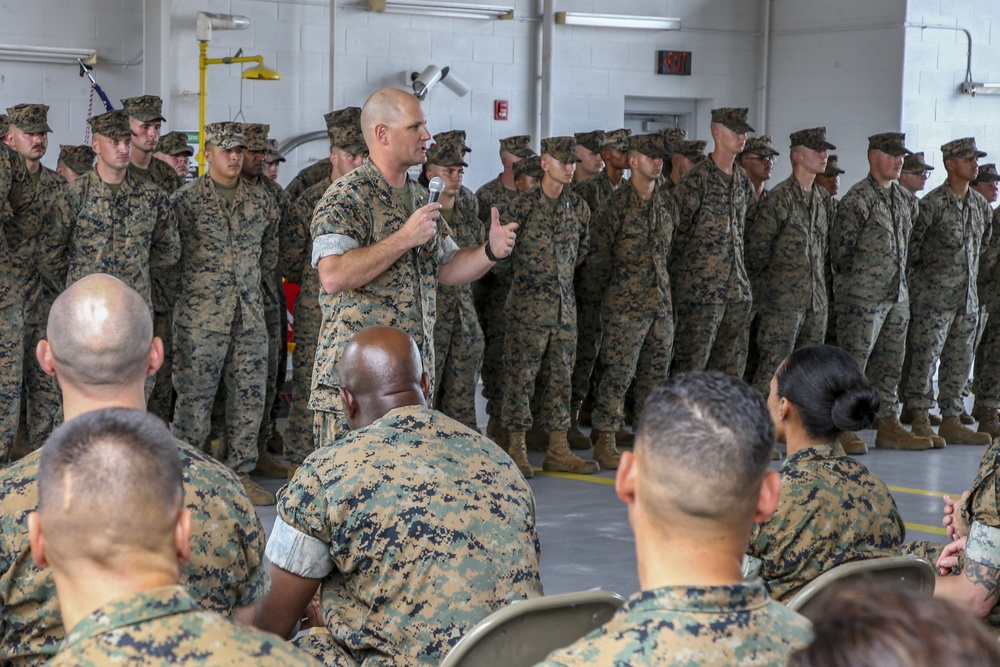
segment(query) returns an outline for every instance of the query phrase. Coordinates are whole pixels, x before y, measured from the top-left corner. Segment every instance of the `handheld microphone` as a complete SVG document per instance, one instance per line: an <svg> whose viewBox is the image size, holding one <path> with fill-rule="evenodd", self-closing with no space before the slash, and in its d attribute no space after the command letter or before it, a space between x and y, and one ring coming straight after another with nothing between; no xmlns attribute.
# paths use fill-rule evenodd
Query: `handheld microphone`
<svg viewBox="0 0 1000 667"><path fill-rule="evenodd" d="M434 203L438 201L446 186L444 180L439 177L435 177L429 181L428 187L429 191L428 204ZM423 246L417 248L417 253L420 254Z"/></svg>

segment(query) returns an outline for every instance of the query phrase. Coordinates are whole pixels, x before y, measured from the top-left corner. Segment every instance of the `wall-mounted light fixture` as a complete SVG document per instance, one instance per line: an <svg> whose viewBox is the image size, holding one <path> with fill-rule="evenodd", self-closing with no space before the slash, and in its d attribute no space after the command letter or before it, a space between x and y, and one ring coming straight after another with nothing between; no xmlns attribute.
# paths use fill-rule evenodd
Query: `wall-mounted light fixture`
<svg viewBox="0 0 1000 667"><path fill-rule="evenodd" d="M983 95L1000 95L1000 83L989 83L965 81L961 87L961 92L972 96Z"/></svg>
<svg viewBox="0 0 1000 667"><path fill-rule="evenodd" d="M78 59L86 65L91 66L97 63L96 53L94 49L37 46L31 45L5 45L0 45L0 60L23 62L32 62L62 64L77 64Z"/></svg>
<svg viewBox="0 0 1000 667"><path fill-rule="evenodd" d="M677 18L670 18L632 15L597 14L574 12L555 12L555 23L562 25L572 25L594 27L608 27L638 29L665 30L681 30L681 20Z"/></svg>
<svg viewBox="0 0 1000 667"><path fill-rule="evenodd" d="M368 10L374 12L407 14L453 18L486 19L512 19L514 15L514 8L510 6L488 5L482 5L470 3L438 2L430 0L368 0Z"/></svg>
<svg viewBox="0 0 1000 667"><path fill-rule="evenodd" d="M463 81L450 72L450 67L439 68L433 65L429 65L421 73L413 72L409 73L409 81L416 97L423 101L429 92L440 82L457 95L461 97L467 95L470 91L469 86Z"/></svg>

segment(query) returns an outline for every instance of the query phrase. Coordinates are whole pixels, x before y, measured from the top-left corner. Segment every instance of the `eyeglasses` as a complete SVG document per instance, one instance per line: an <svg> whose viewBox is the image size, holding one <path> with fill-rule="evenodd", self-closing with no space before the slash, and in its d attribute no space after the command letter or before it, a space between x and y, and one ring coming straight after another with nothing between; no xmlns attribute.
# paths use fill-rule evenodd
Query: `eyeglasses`
<svg viewBox="0 0 1000 667"><path fill-rule="evenodd" d="M749 157L749 156L742 159L749 160L753 160L760 161L766 163L774 163L776 157L772 156L765 156Z"/></svg>

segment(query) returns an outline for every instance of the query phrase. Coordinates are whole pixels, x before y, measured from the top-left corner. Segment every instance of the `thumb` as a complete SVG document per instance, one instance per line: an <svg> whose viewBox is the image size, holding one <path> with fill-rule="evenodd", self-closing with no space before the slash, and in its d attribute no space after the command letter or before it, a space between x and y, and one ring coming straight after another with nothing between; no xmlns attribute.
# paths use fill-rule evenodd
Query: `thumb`
<svg viewBox="0 0 1000 667"><path fill-rule="evenodd" d="M491 227L495 228L500 226L500 219L499 212L497 207L491 207Z"/></svg>

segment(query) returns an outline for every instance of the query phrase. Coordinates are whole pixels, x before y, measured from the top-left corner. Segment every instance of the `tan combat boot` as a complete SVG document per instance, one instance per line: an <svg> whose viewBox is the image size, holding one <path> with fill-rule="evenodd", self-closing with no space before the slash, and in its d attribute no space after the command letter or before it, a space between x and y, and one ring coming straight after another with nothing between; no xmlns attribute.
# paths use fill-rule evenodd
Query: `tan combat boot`
<svg viewBox="0 0 1000 667"><path fill-rule="evenodd" d="M274 494L268 491L252 480L246 475L242 475L240 478L245 491L251 502L254 506L269 505L273 505L277 502Z"/></svg>
<svg viewBox="0 0 1000 667"><path fill-rule="evenodd" d="M591 439L584 435L580 429L576 415L574 413L570 428L568 432L567 437L571 449L576 450L590 450L592 447Z"/></svg>
<svg viewBox="0 0 1000 667"><path fill-rule="evenodd" d="M901 424L911 424L913 420L913 413L909 407L905 403L902 407L898 418Z"/></svg>
<svg viewBox="0 0 1000 667"><path fill-rule="evenodd" d="M931 427L930 418L929 414L927 410L916 409L912 411L912 424L911 431L913 435L930 438L935 449L941 449L945 448L947 443L944 438L934 432Z"/></svg>
<svg viewBox="0 0 1000 667"><path fill-rule="evenodd" d="M488 419L486 434L488 437L499 444L498 436L503 430L499 418L491 415Z"/></svg>
<svg viewBox="0 0 1000 667"><path fill-rule="evenodd" d="M998 412L994 409L980 409L979 419L978 432L988 434L993 438L1000 437L1000 419L998 419Z"/></svg>
<svg viewBox="0 0 1000 667"><path fill-rule="evenodd" d="M287 477L287 481L290 482L294 476L296 471L300 468L300 464L290 463L288 469Z"/></svg>
<svg viewBox="0 0 1000 667"><path fill-rule="evenodd" d="M621 430L616 432L616 446L625 448L626 447L634 447L634 433L626 430ZM600 432L596 430L592 430L590 438L591 442L596 445L598 437Z"/></svg>
<svg viewBox="0 0 1000 667"><path fill-rule="evenodd" d="M846 431L837 439L847 455L862 455L868 453L868 448L865 442L853 431Z"/></svg>
<svg viewBox="0 0 1000 667"><path fill-rule="evenodd" d="M596 461L583 459L572 453L569 447L565 431L551 431L549 435L549 443L543 463L543 470L550 472L565 472L583 474L592 474L600 471L600 464Z"/></svg>
<svg viewBox="0 0 1000 667"><path fill-rule="evenodd" d="M924 450L933 448L933 443L929 438L916 436L902 426L896 417L880 418L876 420L876 431L875 447L884 449Z"/></svg>
<svg viewBox="0 0 1000 667"><path fill-rule="evenodd" d="M959 416L943 417L942 424L939 428L938 433L948 444L955 445L961 444L972 445L990 445L993 439L989 433L973 431L963 424Z"/></svg>
<svg viewBox="0 0 1000 667"><path fill-rule="evenodd" d="M979 403L974 403L971 415L975 420L980 421L984 415L984 409ZM987 412L992 409L986 408Z"/></svg>
<svg viewBox="0 0 1000 667"><path fill-rule="evenodd" d="M525 440L527 448L532 451L548 451L549 436L548 432L540 428L537 424L533 423L529 430L525 435Z"/></svg>
<svg viewBox="0 0 1000 667"><path fill-rule="evenodd" d="M593 457L600 465L601 469L607 469L614 470L618 468L620 460L620 454L616 447L616 435L612 432L601 432L595 447Z"/></svg>
<svg viewBox="0 0 1000 667"><path fill-rule="evenodd" d="M251 475L280 479L286 479L288 474L288 467L283 464L274 458L266 449L263 451L259 451L257 465L251 473Z"/></svg>
<svg viewBox="0 0 1000 667"><path fill-rule="evenodd" d="M534 475L533 468L528 459L526 451L526 444L525 433L520 431L515 431L508 434L509 440L509 454L519 470L526 479L531 479Z"/></svg>

